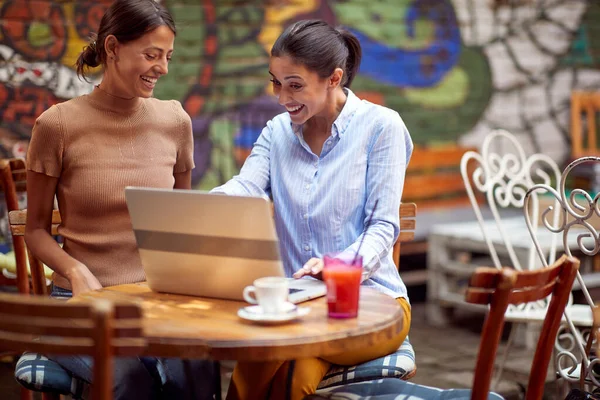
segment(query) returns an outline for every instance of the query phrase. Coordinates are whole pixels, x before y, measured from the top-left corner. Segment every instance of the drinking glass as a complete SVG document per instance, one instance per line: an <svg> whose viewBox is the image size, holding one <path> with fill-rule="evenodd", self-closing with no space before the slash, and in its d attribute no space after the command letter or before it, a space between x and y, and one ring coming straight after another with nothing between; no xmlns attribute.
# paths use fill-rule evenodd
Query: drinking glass
<svg viewBox="0 0 600 400"><path fill-rule="evenodd" d="M324 263L323 274L323 279L327 287L328 316L331 318L353 318L357 317L359 300L359 289L361 281L363 262L362 256L335 254L326 254L323 259Z"/></svg>

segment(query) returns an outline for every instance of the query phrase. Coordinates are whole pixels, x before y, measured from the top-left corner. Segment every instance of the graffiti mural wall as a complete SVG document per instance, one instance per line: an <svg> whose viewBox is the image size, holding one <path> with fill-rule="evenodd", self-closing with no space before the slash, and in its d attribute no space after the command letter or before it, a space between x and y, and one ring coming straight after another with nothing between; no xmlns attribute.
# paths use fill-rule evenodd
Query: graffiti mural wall
<svg viewBox="0 0 600 400"><path fill-rule="evenodd" d="M267 70L269 49L286 25L299 19L318 18L347 27L360 38L364 49L363 64L352 88L361 97L397 110L405 121L416 143L421 145L480 144L485 134L494 127L504 127L519 135L528 148L549 154L561 162L568 151L569 94L575 88L600 89L600 3L592 0L536 0L522 6L491 7L491 1L450 0L265 0L264 4L229 0L162 0L175 17L179 31L169 75L161 79L155 92L156 97L180 100L193 120L196 165L193 178L195 188L210 188L226 180L236 173L267 120L283 111L272 96ZM52 104L90 91L93 85L76 79L73 63L111 1L5 0L0 2L0 149L2 156L24 156L34 119Z"/></svg>

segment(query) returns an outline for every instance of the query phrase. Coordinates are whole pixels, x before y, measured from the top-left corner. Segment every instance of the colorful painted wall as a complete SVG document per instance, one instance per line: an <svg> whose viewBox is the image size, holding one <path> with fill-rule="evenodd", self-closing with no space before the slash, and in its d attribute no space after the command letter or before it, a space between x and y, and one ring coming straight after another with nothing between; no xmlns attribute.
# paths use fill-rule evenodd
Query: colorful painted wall
<svg viewBox="0 0 600 400"><path fill-rule="evenodd" d="M319 18L348 27L361 39L364 49L364 59L353 89L359 96L395 109L402 115L417 145L441 145L452 143L479 145L487 131L495 127L504 127L519 135L527 147L550 154L560 162L565 158L568 150L569 94L575 88L600 89L600 2L593 0L537 0L528 5L491 8L492 0L283 0L247 1L227 0L162 0L174 15L179 31L169 75L161 79L155 93L157 97L179 99L193 119L196 164L193 178L195 187L210 188L230 178L237 170L267 120L282 111L270 94L267 69L269 48L286 24L302 18ZM34 119L50 105L91 90L91 85L77 79L72 64L110 1L26 0L0 0L0 156L24 156Z"/></svg>

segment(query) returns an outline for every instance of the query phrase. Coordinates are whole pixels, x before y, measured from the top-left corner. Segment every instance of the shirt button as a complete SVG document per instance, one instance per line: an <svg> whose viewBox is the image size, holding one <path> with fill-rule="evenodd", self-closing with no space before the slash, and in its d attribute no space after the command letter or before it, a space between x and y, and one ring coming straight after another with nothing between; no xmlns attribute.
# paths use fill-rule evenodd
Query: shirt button
<svg viewBox="0 0 600 400"><path fill-rule="evenodd" d="M305 187L306 190L309 190L310 188L310 184L307 184Z"/></svg>
<svg viewBox="0 0 600 400"><path fill-rule="evenodd" d="M306 218L307 220L309 216L307 215L309 214L304 214L303 218L306 220Z"/></svg>
<svg viewBox="0 0 600 400"><path fill-rule="evenodd" d="M328 146L331 145L331 141L329 140L327 141L326 142L327 147Z"/></svg>
<svg viewBox="0 0 600 400"><path fill-rule="evenodd" d="M309 245L305 245L304 248L305 251L309 251L310 250L310 246Z"/></svg>
<svg viewBox="0 0 600 400"><path fill-rule="evenodd" d="M315 168L318 167L318 162L316 162L313 164Z"/></svg>

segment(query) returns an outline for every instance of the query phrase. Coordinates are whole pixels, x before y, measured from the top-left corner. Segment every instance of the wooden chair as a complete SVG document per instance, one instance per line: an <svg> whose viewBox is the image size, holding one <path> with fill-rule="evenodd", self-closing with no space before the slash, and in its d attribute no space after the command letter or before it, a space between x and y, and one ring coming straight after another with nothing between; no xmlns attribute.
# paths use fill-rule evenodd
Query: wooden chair
<svg viewBox="0 0 600 400"><path fill-rule="evenodd" d="M38 295L46 295L47 289L46 280L42 263L29 252L27 252L31 273L33 292ZM13 238L17 238L23 240L23 246L24 242L25 227L27 215L27 210L9 211L9 224ZM58 210L53 210L52 221L51 234L56 235L58 234L57 230L61 220L60 214Z"/></svg>
<svg viewBox="0 0 600 400"><path fill-rule="evenodd" d="M478 357L476 364L471 400L487 399L491 381L495 357L505 321L505 313L510 304L516 305L545 299L548 295L552 296L541 331L542 333L537 344L527 387L526 400L538 400L543 397L545 380L555 340L561 321L562 314L568 300L575 277L579 267L579 259L564 255L550 267L533 271L518 271L508 268L500 270L493 268L478 268L472 276L466 294L466 301L473 304L490 305L489 312L484 323Z"/></svg>
<svg viewBox="0 0 600 400"><path fill-rule="evenodd" d="M113 304L107 301L98 301L91 304L72 304L37 296L27 297L0 293L0 350L37 352L43 354L57 354L88 355L94 357L94 383L91 388L92 400L112 400L113 356L136 356L142 352L146 344L142 336L142 313L139 306L132 304Z"/></svg>
<svg viewBox="0 0 600 400"><path fill-rule="evenodd" d="M0 160L0 184L4 193L7 214L11 211L19 209L19 194L26 192L26 168L24 159L15 158ZM16 286L19 292L26 295L30 293L30 286L29 275L27 265L27 252L24 237L20 236L11 235L16 268L16 279L9 278L0 273L0 285L5 285ZM24 388L21 389L21 399L25 399L29 400L31 396L30 392Z"/></svg>
<svg viewBox="0 0 600 400"><path fill-rule="evenodd" d="M24 159L2 159L0 162L0 184L4 193L7 214L11 211L19 209L18 194L26 192L26 171ZM23 236L17 238L13 235L12 239L16 265L16 279L10 279L3 275L0 275L0 284L7 285L16 285L20 294L29 294L30 289L28 276L27 263L27 254Z"/></svg>
<svg viewBox="0 0 600 400"><path fill-rule="evenodd" d="M415 203L402 203L399 210L400 220L400 233L393 247L393 258L397 268L400 266L400 252L402 243L410 242L414 240L414 231L416 227L416 215L417 207Z"/></svg>
<svg viewBox="0 0 600 400"><path fill-rule="evenodd" d="M600 155L600 150L598 147L596 136L597 129L596 124L596 119L600 111L600 92L592 92L574 91L571 96L571 140L572 142L571 159L576 159L585 156L591 156ZM584 114L587 128L587 132L584 132L582 121L582 114ZM583 145L585 141L587 146Z"/></svg>
<svg viewBox="0 0 600 400"><path fill-rule="evenodd" d="M595 348L596 354L600 354L600 307L596 306L593 311L593 315L595 330L593 333L595 337Z"/></svg>
<svg viewBox="0 0 600 400"><path fill-rule="evenodd" d="M555 338L561 322L562 313L569 297L570 289L579 266L579 260L565 255L548 268L531 271L519 271L509 268L500 269L487 267L479 268L472 274L466 294L466 302L490 307L484 323L474 374L472 389L451 389L445 390L396 379L378 379L342 386L328 392L308 396L303 400L343 400L351 398L368 398L374 400L396 398L402 398L436 400L463 400L470 397L471 400L503 399L498 395L489 393L495 357L502 334L507 306L545 299L548 295L552 295L549 310L546 316L531 367L525 400L542 400L545 380Z"/></svg>

